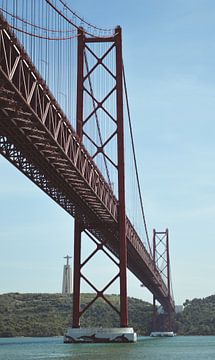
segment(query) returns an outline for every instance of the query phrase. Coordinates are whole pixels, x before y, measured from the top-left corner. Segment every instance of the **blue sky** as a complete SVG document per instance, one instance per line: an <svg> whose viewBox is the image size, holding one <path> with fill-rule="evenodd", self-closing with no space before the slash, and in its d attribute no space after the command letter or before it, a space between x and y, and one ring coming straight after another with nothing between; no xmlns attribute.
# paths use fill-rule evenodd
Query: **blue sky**
<svg viewBox="0 0 215 360"><path fill-rule="evenodd" d="M215 147L214 140L215 124L215 74L214 70L215 56L214 40L215 34L215 2L207 0L171 0L100 1L96 0L87 1L73 0L71 6L92 23L106 27L121 25L123 30L123 53L138 160L146 214L150 232L155 228L160 231L169 228L173 287L176 303L182 303L186 298L205 297L214 293L214 275L215 229L214 225L215 205ZM13 291L28 292L61 292L64 255L73 253L73 219L5 160L0 157L0 238L1 242L0 263L0 293ZM130 296L151 300L150 296L133 276L129 274L128 287ZM104 266L103 258L97 260L96 267L88 269L93 278L102 271L109 277L109 268Z"/></svg>

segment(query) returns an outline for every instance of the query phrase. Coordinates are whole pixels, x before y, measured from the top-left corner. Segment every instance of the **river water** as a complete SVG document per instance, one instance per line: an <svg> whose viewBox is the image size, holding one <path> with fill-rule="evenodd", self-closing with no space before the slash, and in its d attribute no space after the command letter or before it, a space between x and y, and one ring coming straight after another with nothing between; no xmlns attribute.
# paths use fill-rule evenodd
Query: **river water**
<svg viewBox="0 0 215 360"><path fill-rule="evenodd" d="M77 359L84 360L158 360L215 360L215 336L191 336L189 337L177 336L173 338L159 338L139 337L137 344L63 344L63 337L47 338L14 338L0 339L0 360L48 360L52 359L57 360L73 360Z"/></svg>

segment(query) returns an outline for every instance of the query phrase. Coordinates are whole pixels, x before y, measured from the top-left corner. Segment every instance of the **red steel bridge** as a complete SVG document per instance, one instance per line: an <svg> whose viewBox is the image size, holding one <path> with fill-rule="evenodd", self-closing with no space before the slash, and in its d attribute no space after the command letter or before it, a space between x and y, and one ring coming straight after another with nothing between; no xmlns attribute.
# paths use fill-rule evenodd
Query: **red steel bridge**
<svg viewBox="0 0 215 360"><path fill-rule="evenodd" d="M74 237L74 267L73 328L79 328L81 315L100 297L119 313L121 327L128 327L127 282L127 268L150 290L154 299L158 301L169 316L174 310L174 303L171 289L168 230L161 232L154 231L152 249L150 243L143 208L135 151L122 53L122 32L119 26L114 29L101 29L83 20L69 8L62 0L10 1L1 0L0 25L0 153L71 215L75 218ZM126 162L124 149L127 145L124 121L126 115L128 120L134 164L130 169L129 177L136 175L136 182L140 200L140 213L143 217L143 231L138 231L134 223L127 215L127 195L125 179L125 166ZM101 251L119 268L116 274L100 291L82 270L85 265L97 255ZM120 281L120 307L115 309L104 294L115 281ZM80 301L81 281L85 281L95 291L95 297L85 308L81 308ZM83 261L81 256L83 231L94 243L94 249ZM132 202L136 201L131 188ZM133 208L138 206L134 203Z"/></svg>

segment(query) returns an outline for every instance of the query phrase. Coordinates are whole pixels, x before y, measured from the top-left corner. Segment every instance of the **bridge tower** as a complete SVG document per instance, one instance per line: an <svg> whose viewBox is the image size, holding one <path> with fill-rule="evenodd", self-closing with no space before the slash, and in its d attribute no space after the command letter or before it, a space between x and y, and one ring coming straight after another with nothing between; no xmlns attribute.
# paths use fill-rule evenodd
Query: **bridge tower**
<svg viewBox="0 0 215 360"><path fill-rule="evenodd" d="M104 248L105 242L101 243L97 243L97 250L83 263L81 263L81 249L82 233L86 230L80 221L78 215L75 218L74 241L74 281L73 304L73 319L72 326L67 334L67 340L71 342L79 337L89 337L96 332L93 341L104 339L112 342L117 341L128 342L136 341L136 335L132 328L128 328L127 276L127 250L126 227L125 196L124 143L123 94L123 70L121 29L118 25L113 35L107 38L91 37L87 37L83 30L79 28L78 35L78 58L77 62L78 66L77 79L77 123L76 130L81 142L86 134L86 124L93 114L95 118L95 121L99 122L99 111L108 115L110 121L115 123L116 129L109 133L108 138L104 141L97 145L89 134L86 135L96 147L95 153L92 157L94 160L100 153L113 164L117 170L118 186L117 184L118 198L118 229L117 227L119 246L119 272L102 290L98 290L81 272L82 268L99 250L103 250L116 265L116 260L107 253ZM120 316L120 328L108 329L99 332L98 334L96 329L80 329L80 321L81 315L100 297L109 304ZM114 83L112 89L107 90L102 100L97 98L93 90L91 77L97 70L100 65L111 77ZM83 309L80 308L80 282L82 277L96 292L96 298ZM120 286L120 307L118 310L105 296L105 292L109 286L113 284L118 278ZM116 155L114 159L110 159L107 155L106 150L106 146L114 137L116 140ZM93 103L93 108L90 116L86 116L84 97L86 93L91 99ZM107 43L107 50L101 55L96 53L95 48L90 47L90 44L100 44ZM114 52L115 64L115 73L107 66L106 57L112 52ZM113 95L115 99L115 111L107 110L104 103ZM95 64L90 70L87 60L87 52L97 60ZM88 82L88 89L85 83ZM91 239L95 242L91 235Z"/></svg>
<svg viewBox="0 0 215 360"><path fill-rule="evenodd" d="M49 37L49 30L58 23L57 33L68 32L68 24L77 27L64 13L66 3L61 12L52 1L41 1L48 6L45 17L40 16L41 8L34 9L30 22L22 19L23 11L29 1L21 0L22 6L16 6L10 9L6 6L3 11L9 22L5 19L0 10L0 153L66 211L75 218L74 263L74 273L73 321L66 338L70 341L82 341L87 337L89 341L135 341L134 329L128 328L127 284L126 274L127 264L135 276L155 295L154 302L158 301L163 305L165 313L170 314L170 307L174 311L174 302L170 294L169 260L166 260L166 279L157 261L159 256L157 243L154 247L154 261L128 217L125 216L124 148L123 109L123 70L121 28L117 27L114 32L108 29L109 36L95 37L94 26L91 34L78 27L77 90L77 134L48 86L50 75L57 74L53 79L54 89L58 93L58 78L65 62L65 53L62 46L48 47L49 40L57 40L55 37ZM80 318L89 307L99 298L105 301L119 314L120 324L118 328L98 334L96 329L84 332L80 327ZM83 271L84 267L101 250L117 267L117 274L99 290ZM92 129L89 125L90 120L103 126L101 112L112 124L107 135L104 139L98 128L99 143L94 139ZM96 295L86 307L80 306L80 289L82 279L94 290ZM104 294L116 280L120 282L120 306L114 306ZM99 155L109 162L115 170L117 179L114 183L114 190L108 175L108 167L106 167L107 177L99 166ZM84 260L81 256L83 247L82 235L84 231L97 247ZM38 48L45 49L45 62L51 65L44 80L37 69L41 69L37 54ZM112 83L106 88L106 78L100 78L100 68L110 76ZM112 140L116 149L114 157L109 153L108 148ZM72 80L66 67L61 82L68 75L69 87ZM99 97L94 86L96 82L98 90L104 85L104 93ZM27 31L26 25L32 26L33 17L35 21L35 31ZM39 42L28 41L25 35L36 37ZM95 150L90 152L85 140L90 141ZM91 99L91 111L87 108L86 95ZM165 245L166 258L170 257L168 247ZM65 27L58 16L68 22ZM65 45L68 53L72 53L70 46ZM111 65L107 57L113 53ZM71 66L77 62L68 60L67 63ZM38 16L43 22L36 25ZM53 62L53 53L58 60ZM168 244L167 231L164 235ZM53 10L56 13L52 23ZM45 28L47 36L42 36ZM104 30L97 29L101 35ZM89 55L94 62L88 61ZM15 25L21 21L24 25ZM21 30L22 36L17 35ZM162 234L156 233L154 237ZM66 40L65 37L58 40Z"/></svg>
<svg viewBox="0 0 215 360"><path fill-rule="evenodd" d="M161 276L166 284L168 296L167 295L168 304L165 310L162 306L158 307L156 305L156 297L157 296L153 295L153 321L152 328L153 326L152 336L173 336L173 312L171 304L171 285L170 266L169 243L169 232L167 228L164 232L159 232L154 229L153 232L153 259L155 268L157 268Z"/></svg>

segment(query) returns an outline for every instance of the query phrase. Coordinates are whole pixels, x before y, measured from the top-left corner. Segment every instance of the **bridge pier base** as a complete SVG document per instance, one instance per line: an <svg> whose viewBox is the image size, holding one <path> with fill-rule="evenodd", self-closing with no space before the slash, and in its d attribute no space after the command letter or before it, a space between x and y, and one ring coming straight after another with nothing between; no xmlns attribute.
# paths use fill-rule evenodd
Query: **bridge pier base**
<svg viewBox="0 0 215 360"><path fill-rule="evenodd" d="M153 337L171 337L175 336L174 332L172 331L155 331L151 332L150 336Z"/></svg>
<svg viewBox="0 0 215 360"><path fill-rule="evenodd" d="M69 327L66 332L64 336L64 343L132 343L137 341L137 336L133 329L129 327L123 328L124 327L118 328L100 328L102 327L94 328L75 328Z"/></svg>

